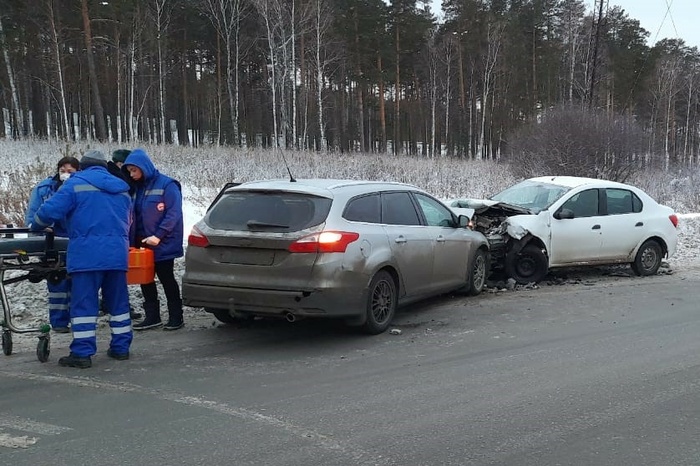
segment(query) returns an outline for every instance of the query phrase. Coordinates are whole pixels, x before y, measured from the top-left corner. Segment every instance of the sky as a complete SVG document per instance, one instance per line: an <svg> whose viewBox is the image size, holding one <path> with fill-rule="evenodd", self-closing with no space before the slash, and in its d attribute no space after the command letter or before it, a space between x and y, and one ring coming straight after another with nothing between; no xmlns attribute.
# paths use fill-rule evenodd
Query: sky
<svg viewBox="0 0 700 466"><path fill-rule="evenodd" d="M657 42L665 38L679 38L684 40L687 46L697 46L700 50L700 25L697 20L700 15L700 0L608 0L610 9L616 5L624 9L628 17L639 20L642 27L649 32L648 45L652 46ZM440 12L442 0L432 0L432 8L434 12ZM584 0L589 12L594 8L594 0Z"/></svg>

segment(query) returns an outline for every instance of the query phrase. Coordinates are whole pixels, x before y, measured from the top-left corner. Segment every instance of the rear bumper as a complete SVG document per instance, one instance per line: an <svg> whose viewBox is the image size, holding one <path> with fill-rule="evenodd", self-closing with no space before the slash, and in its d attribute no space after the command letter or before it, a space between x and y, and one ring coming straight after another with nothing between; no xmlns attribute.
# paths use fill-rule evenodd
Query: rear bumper
<svg viewBox="0 0 700 466"><path fill-rule="evenodd" d="M220 286L192 283L183 280L182 290L183 304L194 307L200 307L218 309L224 309L232 312L263 316L283 316L290 312L299 317L355 317L364 315L366 299L366 286L305 290L281 290L241 288L233 286Z"/></svg>

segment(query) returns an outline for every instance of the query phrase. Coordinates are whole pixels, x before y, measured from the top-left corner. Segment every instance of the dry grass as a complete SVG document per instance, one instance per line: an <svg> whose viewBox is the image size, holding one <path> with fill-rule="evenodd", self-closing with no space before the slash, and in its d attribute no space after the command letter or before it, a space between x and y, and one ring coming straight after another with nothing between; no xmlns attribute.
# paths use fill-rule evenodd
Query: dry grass
<svg viewBox="0 0 700 466"><path fill-rule="evenodd" d="M244 181L288 177L285 160L295 178L324 178L381 180L405 182L416 185L441 198L471 197L480 198L487 197L510 185L516 181L506 166L489 161L469 161L447 158L428 159L419 157L367 154L347 154L286 151L273 150L214 147L142 146L149 154L160 171L176 178L186 187L188 201L207 206L221 186L230 181ZM41 179L54 173L55 162L64 155L78 156L88 149L99 149L108 154L119 147L113 145L96 143L67 145L63 143L30 140L26 141L0 141L0 156L3 162L0 178L0 222L21 224L31 188ZM700 209L700 196L695 188L699 171L677 173L642 173L629 182L639 186L660 202L671 206L680 212L694 212Z"/></svg>

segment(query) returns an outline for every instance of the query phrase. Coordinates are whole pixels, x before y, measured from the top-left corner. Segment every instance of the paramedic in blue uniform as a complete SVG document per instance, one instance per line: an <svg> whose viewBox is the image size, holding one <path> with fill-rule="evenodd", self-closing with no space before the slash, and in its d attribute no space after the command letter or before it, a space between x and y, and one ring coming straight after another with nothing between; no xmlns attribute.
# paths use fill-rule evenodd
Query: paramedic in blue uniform
<svg viewBox="0 0 700 466"><path fill-rule="evenodd" d="M179 286L174 274L174 259L183 256L183 220L181 187L179 182L159 172L147 154L143 149L135 149L127 156L122 169L129 173L135 186L134 205L134 222L132 228L132 244L137 247L146 246L154 250L155 272L162 286L166 297L169 316L168 321L163 327L164 330L177 330L184 326L182 303ZM156 328L162 325L156 282L141 285L144 302L145 319L134 326L134 330L143 330Z"/></svg>
<svg viewBox="0 0 700 466"><path fill-rule="evenodd" d="M36 212L44 202L54 195L63 184L72 174L79 170L79 162L76 158L67 156L60 159L57 164L57 173L39 182L32 190L25 216L25 225L30 225ZM52 329L58 333L68 333L70 318L69 312L70 294L70 281L68 277L57 283L47 282L49 302L49 319ZM60 222L55 222L51 227L56 237L68 237L64 227Z"/></svg>
<svg viewBox="0 0 700 466"><path fill-rule="evenodd" d="M107 172L107 161L102 151L90 150L84 154L80 162L80 170L64 183L63 187L44 203L34 216L32 228L39 230L64 219L69 239L67 254L67 268L72 280L70 311L73 340L70 346L70 355L59 359L60 366L87 368L92 366L91 358L96 352L96 330L99 308L99 293L100 289L110 313L111 340L107 355L113 359L124 360L129 359L129 351L133 335L131 324L126 276L128 265L129 232L131 216L131 202L127 183Z"/></svg>

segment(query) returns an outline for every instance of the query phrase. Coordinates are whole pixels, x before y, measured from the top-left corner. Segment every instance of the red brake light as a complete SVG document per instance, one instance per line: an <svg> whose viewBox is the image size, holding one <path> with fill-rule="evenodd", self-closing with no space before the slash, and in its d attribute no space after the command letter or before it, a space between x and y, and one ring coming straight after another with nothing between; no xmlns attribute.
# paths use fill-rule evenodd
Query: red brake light
<svg viewBox="0 0 700 466"><path fill-rule="evenodd" d="M671 214L669 217L670 220L674 227L677 228L678 226L678 218L676 214Z"/></svg>
<svg viewBox="0 0 700 466"><path fill-rule="evenodd" d="M330 231L325 231L303 237L291 244L288 249L291 253L332 253L337 252L344 253L348 245L359 238L359 234L354 232Z"/></svg>
<svg viewBox="0 0 700 466"><path fill-rule="evenodd" d="M203 248L208 247L210 244L207 237L197 228L193 227L190 234L188 238L188 246L202 247Z"/></svg>

